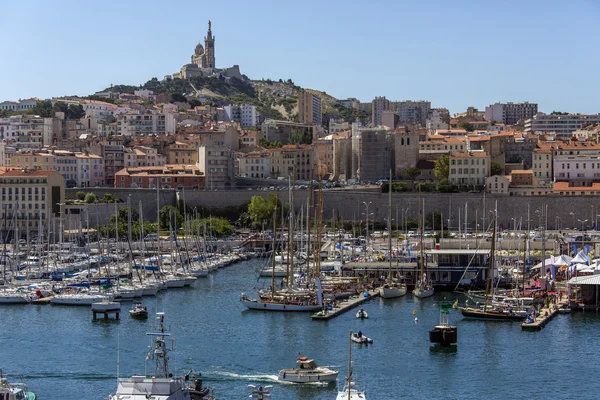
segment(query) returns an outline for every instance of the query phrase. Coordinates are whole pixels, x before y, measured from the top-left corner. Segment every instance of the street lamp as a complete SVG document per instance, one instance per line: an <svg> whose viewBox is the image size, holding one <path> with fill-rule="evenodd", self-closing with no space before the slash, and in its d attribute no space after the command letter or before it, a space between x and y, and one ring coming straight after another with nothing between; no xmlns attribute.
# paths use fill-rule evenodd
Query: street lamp
<svg viewBox="0 0 600 400"><path fill-rule="evenodd" d="M562 219L558 216L555 216L555 229L560 231L562 223Z"/></svg>
<svg viewBox="0 0 600 400"><path fill-rule="evenodd" d="M578 222L581 222L581 231L583 234L584 228L584 222L585 224L588 220L587 219L583 220L579 220L578 218Z"/></svg>

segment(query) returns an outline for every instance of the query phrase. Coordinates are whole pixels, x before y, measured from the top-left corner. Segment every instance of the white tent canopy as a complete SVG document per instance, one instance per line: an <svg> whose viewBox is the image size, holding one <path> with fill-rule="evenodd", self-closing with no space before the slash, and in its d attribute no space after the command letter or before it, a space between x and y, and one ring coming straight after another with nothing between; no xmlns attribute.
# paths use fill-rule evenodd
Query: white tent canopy
<svg viewBox="0 0 600 400"><path fill-rule="evenodd" d="M551 257L537 264L533 267L532 266L532 270L540 269L542 266L543 264L545 267L549 267L553 265L556 258L555 256L551 256Z"/></svg>
<svg viewBox="0 0 600 400"><path fill-rule="evenodd" d="M576 264L581 263L588 265L589 265L590 259L590 257L582 250L580 250L577 254L571 261L572 264Z"/></svg>

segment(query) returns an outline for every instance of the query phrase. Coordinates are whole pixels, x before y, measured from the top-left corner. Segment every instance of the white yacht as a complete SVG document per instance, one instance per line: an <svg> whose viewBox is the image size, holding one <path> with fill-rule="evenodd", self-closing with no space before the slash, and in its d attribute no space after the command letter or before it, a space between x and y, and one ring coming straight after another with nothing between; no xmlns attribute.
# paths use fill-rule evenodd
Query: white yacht
<svg viewBox="0 0 600 400"><path fill-rule="evenodd" d="M158 331L146 334L154 338L154 346L151 350L155 363L155 372L149 377L145 375L134 375L129 378L118 378L117 385L117 390L115 394L109 397L110 400L145 400L149 399L160 400L191 400L191 390L186 383L189 379L175 378L169 372L168 360L169 360L166 341L170 334L165 331L164 312L157 313L158 325Z"/></svg>
<svg viewBox="0 0 600 400"><path fill-rule="evenodd" d="M63 305L86 306L90 306L94 303L102 302L105 297L102 293L96 292L87 292L83 291L78 293L62 293L52 298L51 302L52 304Z"/></svg>
<svg viewBox="0 0 600 400"><path fill-rule="evenodd" d="M36 400L37 396L32 392L28 390L27 386L23 383L13 383L9 382L7 378L3 374L0 368L0 399L7 400Z"/></svg>
<svg viewBox="0 0 600 400"><path fill-rule="evenodd" d="M298 383L323 382L334 382L337 380L338 372L325 367L319 367L314 360L313 360L303 356L297 359L296 362L298 364L297 368L284 369L279 371L278 379L282 381Z"/></svg>

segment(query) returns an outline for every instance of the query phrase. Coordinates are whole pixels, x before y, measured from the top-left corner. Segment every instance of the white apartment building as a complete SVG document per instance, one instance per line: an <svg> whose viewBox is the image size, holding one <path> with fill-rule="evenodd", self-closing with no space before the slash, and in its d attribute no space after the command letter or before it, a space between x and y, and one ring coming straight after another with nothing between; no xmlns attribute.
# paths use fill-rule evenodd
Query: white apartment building
<svg viewBox="0 0 600 400"><path fill-rule="evenodd" d="M3 139L19 150L38 150L47 145L51 144L53 136L53 118L42 118L38 116L26 115L17 115L6 118L0 118L0 140Z"/></svg>
<svg viewBox="0 0 600 400"><path fill-rule="evenodd" d="M600 182L600 145L589 143L579 143L575 142L571 144L558 146L554 151L553 158L554 178L555 182L569 182L569 186L587 187L591 187L593 182Z"/></svg>
<svg viewBox="0 0 600 400"><path fill-rule="evenodd" d="M501 122L508 125L514 125L519 121L529 119L538 113L538 104L529 102L517 103L507 102L509 103L497 103L487 106L485 112L486 120L489 121Z"/></svg>
<svg viewBox="0 0 600 400"><path fill-rule="evenodd" d="M542 133L544 132L556 134L557 138L570 138L573 132L580 130L586 126L600 124L600 114L587 115L583 114L553 115L539 113L525 121L524 132Z"/></svg>
<svg viewBox="0 0 600 400"><path fill-rule="evenodd" d="M256 107L252 105L243 104L241 105L228 105L223 107L226 116L225 120L239 122L241 126L246 127L253 127L259 125L259 115L257 111L256 112Z"/></svg>
<svg viewBox="0 0 600 400"><path fill-rule="evenodd" d="M36 98L27 99L16 101L5 101L0 103L0 109L10 111L20 111L32 109L40 100Z"/></svg>
<svg viewBox="0 0 600 400"><path fill-rule="evenodd" d="M125 136L150 135L168 135L175 134L176 124L175 114L167 112L168 113L146 113L142 114L130 112L125 114L119 115L117 122L117 134Z"/></svg>
<svg viewBox="0 0 600 400"><path fill-rule="evenodd" d="M490 176L491 166L491 161L489 155L482 151L465 151L463 152L451 152L449 159L449 181L452 185L462 187L484 187L486 178Z"/></svg>
<svg viewBox="0 0 600 400"><path fill-rule="evenodd" d="M444 122L443 115L439 110L433 109L426 121L426 127L428 135L434 134L438 130L445 130L449 129L449 124Z"/></svg>
<svg viewBox="0 0 600 400"><path fill-rule="evenodd" d="M104 172L104 166L103 159L100 155L85 153L75 153L76 160L77 180L77 187L90 187L103 186L105 185Z"/></svg>
<svg viewBox="0 0 600 400"><path fill-rule="evenodd" d="M52 102L54 104L58 102L64 103L68 105L81 105L86 114L86 116L98 119L103 119L114 115L119 108L119 106L111 103L95 100L79 99L75 100L63 99L53 99Z"/></svg>
<svg viewBox="0 0 600 400"><path fill-rule="evenodd" d="M270 177L271 163L269 152L252 152L247 154L239 153L238 156L238 176L242 177L259 178L265 178Z"/></svg>

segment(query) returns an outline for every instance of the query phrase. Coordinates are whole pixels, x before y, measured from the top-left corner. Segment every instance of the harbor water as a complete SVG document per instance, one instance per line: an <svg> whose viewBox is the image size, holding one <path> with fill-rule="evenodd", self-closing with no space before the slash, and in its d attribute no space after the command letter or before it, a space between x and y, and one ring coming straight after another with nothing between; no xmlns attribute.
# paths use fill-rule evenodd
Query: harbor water
<svg viewBox="0 0 600 400"><path fill-rule="evenodd" d="M454 350L431 347L427 332L439 322L439 303L443 300L452 301L457 297L450 293L438 293L432 298L417 300L410 295L394 300L373 299L363 305L370 318L357 321L354 310L328 321L312 321L309 314L294 314L246 310L238 300L242 292L252 292L262 261L257 259L239 263L213 273L207 279L199 279L192 288L167 290L154 298L144 298L151 317L145 321L131 319L126 311L130 305L123 304L120 321L93 321L90 308L46 305L0 306L0 367L12 375L20 375L41 400L101 400L116 390L117 373L122 377L154 371L154 360L146 360L150 341L146 334L154 328L153 312L164 311L169 330L175 339L170 357L171 372L176 376L182 376L192 369L202 374L205 385L215 388L216 399L248 399L247 384L273 385L272 399L288 400L303 399L334 399L347 374L348 331L360 331L375 340L373 345L353 345L353 362L356 381L370 400L417 399L542 399L551 397L562 399L594 398L598 386L595 380L600 374L595 345L600 319L597 313L575 313L557 316L541 332L522 332L519 323L473 321L465 320L456 310L451 313L450 322L458 326L458 344ZM301 385L277 382L279 369L294 367L298 353L315 359L317 363L340 371L337 385Z"/></svg>

